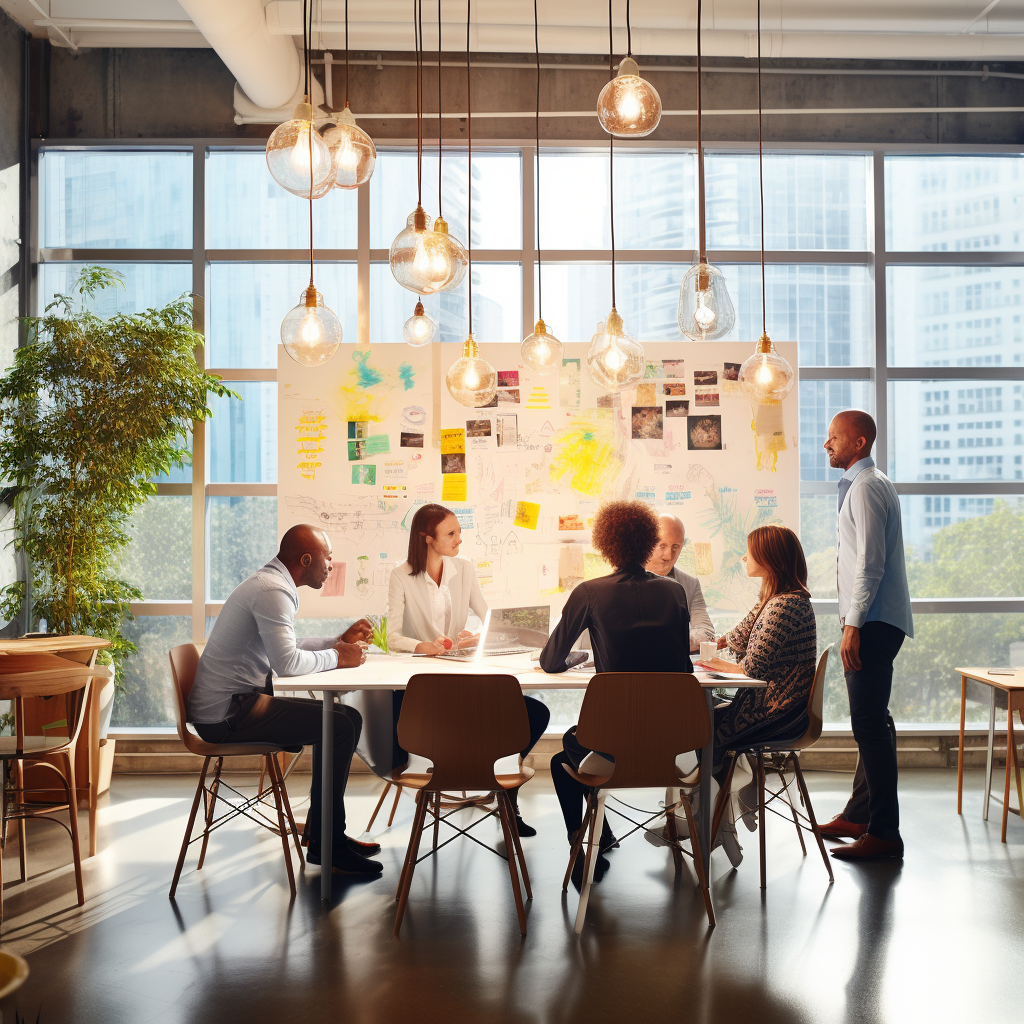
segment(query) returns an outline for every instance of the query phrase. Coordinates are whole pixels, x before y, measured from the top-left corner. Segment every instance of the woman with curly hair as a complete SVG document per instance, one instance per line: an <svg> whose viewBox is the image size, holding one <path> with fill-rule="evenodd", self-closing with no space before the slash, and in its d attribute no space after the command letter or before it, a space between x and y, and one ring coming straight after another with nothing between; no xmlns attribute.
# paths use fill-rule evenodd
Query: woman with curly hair
<svg viewBox="0 0 1024 1024"><path fill-rule="evenodd" d="M569 596L560 619L540 656L540 665L547 672L564 672L571 649L584 630L589 630L597 672L692 672L689 650L689 616L684 588L673 580L647 571L645 566L658 542L659 522L656 513L643 501L613 501L603 506L594 518L592 543L613 567L612 574L578 584ZM581 825L586 790L561 767L568 762L575 769L591 751L577 741L574 727L563 736L563 750L551 760L552 778L564 817L570 845ZM602 852L617 844L606 820L601 842ZM605 865L599 860L598 875Z"/></svg>

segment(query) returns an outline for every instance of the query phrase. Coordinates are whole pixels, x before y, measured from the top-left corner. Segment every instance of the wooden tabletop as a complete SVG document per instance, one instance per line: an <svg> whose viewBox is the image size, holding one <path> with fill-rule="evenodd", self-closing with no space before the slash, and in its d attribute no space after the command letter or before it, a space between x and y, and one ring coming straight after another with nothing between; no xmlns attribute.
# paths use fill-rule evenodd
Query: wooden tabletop
<svg viewBox="0 0 1024 1024"><path fill-rule="evenodd" d="M989 668L962 668L958 667L953 670L964 677L1007 691L1012 691L1024 688L1024 669L1019 668L1013 669L1013 675L993 675L989 672Z"/></svg>
<svg viewBox="0 0 1024 1024"><path fill-rule="evenodd" d="M100 637L84 635L73 635L69 636L54 636L7 639L0 639L0 655L55 654L71 651L100 650L110 646L110 641Z"/></svg>

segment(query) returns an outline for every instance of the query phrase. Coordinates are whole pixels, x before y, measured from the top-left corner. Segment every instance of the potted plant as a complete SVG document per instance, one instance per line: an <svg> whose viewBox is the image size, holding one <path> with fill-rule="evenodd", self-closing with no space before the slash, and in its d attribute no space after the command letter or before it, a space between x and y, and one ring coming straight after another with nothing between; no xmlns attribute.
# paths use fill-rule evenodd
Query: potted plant
<svg viewBox="0 0 1024 1024"><path fill-rule="evenodd" d="M85 267L68 295L56 295L41 317L26 317L27 340L15 353L14 364L0 382L0 477L16 487L14 546L26 556L26 577L0 590L0 609L9 620L20 614L28 631L44 620L49 633L99 635L111 641L104 660L116 668L137 649L124 633L132 602L143 594L117 574L117 555L129 542L127 527L131 514L157 490L151 478L192 461L186 440L195 421L209 417L208 395L233 395L218 379L203 372L194 356L204 337L193 329L192 297L186 293L163 308L102 318L88 308L100 290L123 286L120 274L101 267Z"/></svg>

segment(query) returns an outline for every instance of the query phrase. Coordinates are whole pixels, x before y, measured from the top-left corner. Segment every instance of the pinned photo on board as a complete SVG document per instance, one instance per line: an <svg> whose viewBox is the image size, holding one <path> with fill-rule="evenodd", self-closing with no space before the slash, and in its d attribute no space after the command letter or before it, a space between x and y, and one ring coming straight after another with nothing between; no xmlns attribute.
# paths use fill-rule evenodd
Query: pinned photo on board
<svg viewBox="0 0 1024 1024"><path fill-rule="evenodd" d="M360 461L366 457L366 440L348 440L348 461Z"/></svg>
<svg viewBox="0 0 1024 1024"><path fill-rule="evenodd" d="M718 374L717 370L694 370L694 386L718 386Z"/></svg>
<svg viewBox="0 0 1024 1024"><path fill-rule="evenodd" d="M368 421L348 421L348 439L366 439L369 435L369 429L370 425Z"/></svg>
<svg viewBox="0 0 1024 1024"><path fill-rule="evenodd" d="M740 370L742 364L727 362L723 364L723 381L738 382Z"/></svg>
<svg viewBox="0 0 1024 1024"><path fill-rule="evenodd" d="M467 438L491 437L492 432L490 419L478 419L476 420L467 420L466 425L466 434Z"/></svg>
<svg viewBox="0 0 1024 1024"><path fill-rule="evenodd" d="M663 372L664 376L670 378L682 378L685 374L685 360L662 360Z"/></svg>
<svg viewBox="0 0 1024 1024"><path fill-rule="evenodd" d="M376 470L377 468L375 464L364 464L352 466L352 483L357 484L376 485Z"/></svg>
<svg viewBox="0 0 1024 1024"><path fill-rule="evenodd" d="M520 400L520 392L518 388L511 388L504 390L499 390L496 394L495 398L498 405L505 404L519 404Z"/></svg>
<svg viewBox="0 0 1024 1024"><path fill-rule="evenodd" d="M422 448L424 445L424 435L421 433L405 432L401 432L400 437L400 447L411 447Z"/></svg>
<svg viewBox="0 0 1024 1024"><path fill-rule="evenodd" d="M497 385L499 388L510 387L518 387L520 383L518 370L510 371L499 371L496 372L498 380Z"/></svg>
<svg viewBox="0 0 1024 1024"><path fill-rule="evenodd" d="M442 474L466 474L466 456L464 452L458 453L449 453L441 455Z"/></svg>
<svg viewBox="0 0 1024 1024"><path fill-rule="evenodd" d="M722 450L721 415L700 415L688 419L688 450Z"/></svg>
<svg viewBox="0 0 1024 1024"><path fill-rule="evenodd" d="M664 383L662 386L664 396L679 398L686 395L686 383Z"/></svg>
<svg viewBox="0 0 1024 1024"><path fill-rule="evenodd" d="M704 408L718 407L720 403L720 394L717 387L695 387L693 397L695 408L699 409Z"/></svg>
<svg viewBox="0 0 1024 1024"><path fill-rule="evenodd" d="M665 416L670 418L681 417L688 417L689 402L685 400L668 400L665 404Z"/></svg>
<svg viewBox="0 0 1024 1024"><path fill-rule="evenodd" d="M660 406L642 407L633 406L631 410L631 435L633 439L652 439L659 440L663 439L663 413Z"/></svg>
<svg viewBox="0 0 1024 1024"><path fill-rule="evenodd" d="M636 390L635 406L653 406L657 404L656 391L656 383L639 383Z"/></svg>
<svg viewBox="0 0 1024 1024"><path fill-rule="evenodd" d="M514 448L518 446L517 414L500 414L497 418L497 447L502 448Z"/></svg>

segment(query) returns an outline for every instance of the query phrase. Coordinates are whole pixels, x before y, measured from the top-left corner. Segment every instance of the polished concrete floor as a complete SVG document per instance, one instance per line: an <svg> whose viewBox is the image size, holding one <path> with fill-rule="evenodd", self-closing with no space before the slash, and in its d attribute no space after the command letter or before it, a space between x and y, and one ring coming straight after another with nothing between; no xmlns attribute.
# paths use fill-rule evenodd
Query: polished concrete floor
<svg viewBox="0 0 1024 1024"><path fill-rule="evenodd" d="M184 777L117 777L100 810L100 853L85 865L86 906L76 907L68 844L54 825L30 825L30 881L17 881L17 843L7 844L3 944L28 958L32 976L3 1006L4 1019L77 1024L326 1021L556 1022L662 1020L733 1022L905 1022L944 1020L1000 1024L1023 1019L1020 979L1024 974L1024 821L1011 818L1008 845L999 843L997 803L987 824L980 819L981 773L969 773L964 817L955 815L955 772L905 771L901 778L907 856L903 864L837 865L832 887L814 850L803 860L791 825L769 818L768 892L759 891L756 836L740 829L747 859L734 872L720 851L712 858L719 926L710 933L688 867L677 879L666 851L634 837L611 855L611 869L594 893L583 936L572 934L577 894L560 890L567 848L549 777L539 774L522 798L524 816L540 830L525 846L533 884L526 940L520 940L505 863L462 839L417 871L401 940L393 938L393 895L412 811L406 797L394 828L382 834L384 877L371 883L336 880L333 904L320 903L319 868L308 867L290 903L279 841L243 822L215 832L205 868L197 874L191 855L174 903L166 895L194 781ZM808 778L820 818L838 811L851 776L814 773ZM369 816L379 785L364 777L353 780L349 804L357 832ZM658 793L636 793L630 803L652 804ZM490 822L482 827L483 838L498 838Z"/></svg>

